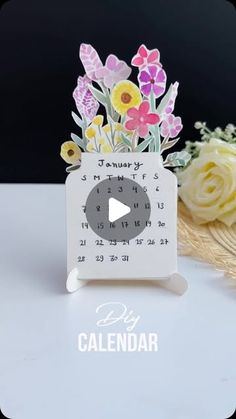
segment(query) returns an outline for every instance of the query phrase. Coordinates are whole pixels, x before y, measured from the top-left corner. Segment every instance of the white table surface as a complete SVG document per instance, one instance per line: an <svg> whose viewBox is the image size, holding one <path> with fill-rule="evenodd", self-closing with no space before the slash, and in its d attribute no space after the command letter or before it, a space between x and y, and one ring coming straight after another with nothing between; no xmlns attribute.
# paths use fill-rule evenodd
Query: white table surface
<svg viewBox="0 0 236 419"><path fill-rule="evenodd" d="M179 258L179 270L188 279L190 288L182 298L146 282L93 282L82 288L74 295L65 292L66 270L65 195L64 185L1 185L0 190L0 235L1 239L0 254L0 407L5 415L13 419L81 419L222 419L231 416L236 406L236 288L231 281L213 269L187 258ZM142 317L134 332L157 332L159 337L159 352L148 353L80 353L77 349L77 336L79 332L107 332L96 327L97 315L95 311L98 305L110 301L120 301ZM120 323L111 327L110 331L125 332L125 325Z"/></svg>

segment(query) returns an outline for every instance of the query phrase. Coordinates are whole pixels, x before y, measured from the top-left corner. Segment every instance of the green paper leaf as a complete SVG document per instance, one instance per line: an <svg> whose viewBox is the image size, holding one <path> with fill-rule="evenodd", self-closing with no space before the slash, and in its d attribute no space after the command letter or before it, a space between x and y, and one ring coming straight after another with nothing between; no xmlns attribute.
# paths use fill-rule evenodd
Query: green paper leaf
<svg viewBox="0 0 236 419"><path fill-rule="evenodd" d="M97 89L93 86L91 86L93 85L89 86L89 89L95 98L103 105L107 105L107 101L106 97L101 91Z"/></svg>
<svg viewBox="0 0 236 419"><path fill-rule="evenodd" d="M141 152L145 150L151 142L152 140L153 142L153 137L151 136L149 137L143 141L136 147L134 151L137 152Z"/></svg>
<svg viewBox="0 0 236 419"><path fill-rule="evenodd" d="M170 140L166 139L168 140L162 142L161 147L161 153L166 150L172 148L178 141L180 137L176 138L172 140Z"/></svg>
<svg viewBox="0 0 236 419"><path fill-rule="evenodd" d="M173 85L174 84L171 84L167 92L163 98L162 99L157 108L157 112L160 116L163 112L163 111L171 96Z"/></svg>
<svg viewBox="0 0 236 419"><path fill-rule="evenodd" d="M132 144L129 138L127 138L122 132L121 134L122 142L127 146L130 148L132 147Z"/></svg>
<svg viewBox="0 0 236 419"><path fill-rule="evenodd" d="M78 146L84 150L84 143L82 139L75 134L71 133L71 138Z"/></svg>
<svg viewBox="0 0 236 419"><path fill-rule="evenodd" d="M84 123L83 121L76 113L72 111L71 113L72 117L77 125L82 129L84 128Z"/></svg>
<svg viewBox="0 0 236 419"><path fill-rule="evenodd" d="M120 117L120 116L117 112L113 110L113 118L114 122L118 122Z"/></svg>
<svg viewBox="0 0 236 419"><path fill-rule="evenodd" d="M155 146L154 141L153 139L149 146L149 150L150 152L154 152L155 150Z"/></svg>
<svg viewBox="0 0 236 419"><path fill-rule="evenodd" d="M164 162L164 166L167 167L171 167L186 166L190 159L191 159L191 155L185 151L183 150L184 151L176 152L172 153L167 156L165 161Z"/></svg>
<svg viewBox="0 0 236 419"><path fill-rule="evenodd" d="M69 166L66 168L66 172L68 172L69 173L78 169L81 167L81 164L76 164L74 165Z"/></svg>

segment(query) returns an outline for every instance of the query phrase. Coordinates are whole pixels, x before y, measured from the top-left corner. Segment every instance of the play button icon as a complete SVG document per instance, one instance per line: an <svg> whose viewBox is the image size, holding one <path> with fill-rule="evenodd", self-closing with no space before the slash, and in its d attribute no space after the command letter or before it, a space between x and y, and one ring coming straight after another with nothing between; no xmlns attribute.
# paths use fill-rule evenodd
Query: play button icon
<svg viewBox="0 0 236 419"><path fill-rule="evenodd" d="M113 222L117 220L130 213L131 209L130 207L126 205L114 198L110 198L109 201L109 217L108 217L110 222Z"/></svg>
<svg viewBox="0 0 236 419"><path fill-rule="evenodd" d="M119 242L133 239L141 233L150 223L151 206L149 198L143 187L133 180L121 176L106 179L96 184L89 194L85 206L85 214L90 228L100 237L106 240L110 240Z"/></svg>

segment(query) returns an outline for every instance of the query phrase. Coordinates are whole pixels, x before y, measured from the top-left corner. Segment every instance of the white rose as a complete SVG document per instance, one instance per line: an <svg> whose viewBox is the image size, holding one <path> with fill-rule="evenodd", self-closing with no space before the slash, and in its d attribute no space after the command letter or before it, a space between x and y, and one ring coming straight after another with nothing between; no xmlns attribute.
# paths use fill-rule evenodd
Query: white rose
<svg viewBox="0 0 236 419"><path fill-rule="evenodd" d="M236 146L217 139L211 139L210 142L205 144L201 147L199 156L184 170L178 174L180 184L179 195L190 211L195 221L200 224L218 219L229 226L236 222Z"/></svg>

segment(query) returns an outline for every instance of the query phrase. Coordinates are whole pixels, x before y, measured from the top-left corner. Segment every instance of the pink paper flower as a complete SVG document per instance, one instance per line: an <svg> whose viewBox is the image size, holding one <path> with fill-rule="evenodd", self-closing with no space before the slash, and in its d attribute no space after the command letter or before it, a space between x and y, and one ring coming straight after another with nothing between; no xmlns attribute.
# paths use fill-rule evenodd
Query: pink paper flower
<svg viewBox="0 0 236 419"><path fill-rule="evenodd" d="M172 114L171 114L167 116L166 117L161 124L161 128L160 131L162 136L165 137L169 136L171 138L175 138L183 128L182 121L180 117L176 117Z"/></svg>
<svg viewBox="0 0 236 419"><path fill-rule="evenodd" d="M135 107L128 109L127 114L130 119L126 121L125 126L126 129L129 130L134 131L132 130L137 130L139 137L144 138L146 137L149 131L148 125L154 125L158 123L159 123L160 119L159 115L154 113L148 113L149 111L150 106L148 101L143 101L140 105L138 109L134 108Z"/></svg>
<svg viewBox="0 0 236 419"><path fill-rule="evenodd" d="M171 86L171 92L170 97L165 106L163 112L163 120L166 114L167 115L168 115L172 113L174 109L175 103L176 98L178 93L178 88L179 84L180 83L176 82L172 85Z"/></svg>
<svg viewBox="0 0 236 419"><path fill-rule="evenodd" d="M113 85L122 80L126 80L129 76L131 72L131 68L123 61L119 60L116 56L111 54L107 57L105 65L96 71L96 78L99 80L103 80L104 83L106 87L111 88L113 87Z"/></svg>
<svg viewBox="0 0 236 419"><path fill-rule="evenodd" d="M142 44L139 48L137 53L132 59L131 63L132 65L140 68L141 69L151 64L155 64L161 67L162 66L160 62L160 53L158 49L148 50L145 45Z"/></svg>
<svg viewBox="0 0 236 419"><path fill-rule="evenodd" d="M166 79L167 79L165 71L160 67L156 65L151 65L153 66L149 66L144 70L142 70L139 74L138 78L140 86L140 88L142 92L145 96L149 96L153 91L155 98L159 97L164 93L166 85Z"/></svg>
<svg viewBox="0 0 236 419"><path fill-rule="evenodd" d="M73 93L73 97L75 101L76 105L77 108L81 116L85 116L89 121L89 122L93 119L96 114L99 107L99 103L97 101L94 97L89 89L90 84L91 86L91 81L86 75L82 77L80 76L79 75L77 82L77 86L75 89Z"/></svg>

